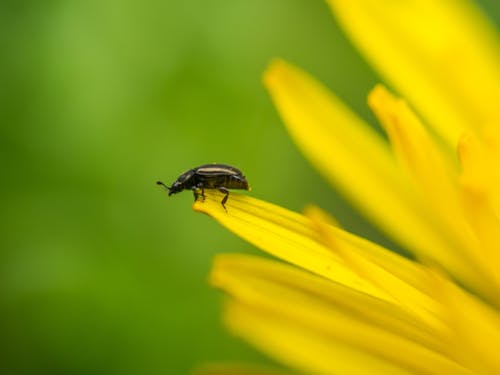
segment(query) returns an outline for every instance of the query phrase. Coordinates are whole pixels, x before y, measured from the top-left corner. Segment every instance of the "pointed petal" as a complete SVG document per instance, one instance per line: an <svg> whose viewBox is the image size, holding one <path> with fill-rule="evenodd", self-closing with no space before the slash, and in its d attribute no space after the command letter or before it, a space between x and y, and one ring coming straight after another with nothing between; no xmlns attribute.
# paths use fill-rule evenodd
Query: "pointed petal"
<svg viewBox="0 0 500 375"><path fill-rule="evenodd" d="M340 258L319 242L316 234L311 228L309 219L301 215L263 201L257 200L247 196L232 193L226 205L227 213L220 204L222 194L215 191L205 190L206 201L197 200L192 207L197 211L205 213L211 216L231 231L251 243L265 251L284 260L335 281L350 286L355 289L382 299L386 299L390 297L344 266Z"/></svg>
<svg viewBox="0 0 500 375"><path fill-rule="evenodd" d="M427 210L427 219L438 236L444 241L441 247L433 246L423 238L414 248L417 254L423 259L436 261L460 280L483 294L490 289L490 280L485 280L483 276L488 266L477 253L474 238L464 215L460 200L458 177L458 169L435 141L431 138L418 118L403 100L394 98L383 86L377 86L369 96L369 103L389 136L396 155L407 172L411 175L420 194Z"/></svg>
<svg viewBox="0 0 500 375"><path fill-rule="evenodd" d="M351 39L375 67L403 96L409 100L451 147L454 147L461 133L465 130L498 119L497 100L500 95L500 69L498 65L500 54L497 35L475 7L469 1L380 1L368 0L354 1L328 0L334 13Z"/></svg>
<svg viewBox="0 0 500 375"><path fill-rule="evenodd" d="M335 227L324 222L324 214L318 214L319 208L315 207L315 211L307 210L306 215L311 218L313 226L320 236L322 242L330 244L332 240L341 244L362 255L375 264L391 272L399 278L420 291L427 293L428 283L426 280L428 277L427 270L421 265L382 247L372 242L348 232Z"/></svg>
<svg viewBox="0 0 500 375"><path fill-rule="evenodd" d="M427 222L429 213L411 187L409 179L405 179L389 151L388 145L318 82L304 72L282 61L275 61L269 68L265 76L266 84L282 117L290 133L303 152L334 186L338 188L376 224L380 226L383 230L410 250L421 244L433 249L447 246L435 230L432 223Z"/></svg>
<svg viewBox="0 0 500 375"><path fill-rule="evenodd" d="M207 199L195 202L194 209L209 214L230 230L265 251L291 263L334 281L378 298L402 304L416 316L437 328L441 329L439 318L435 316L437 310L433 302L424 295L429 292L421 288L429 285L426 281L427 274L421 266L340 229L318 222L315 218L311 220L303 216L274 205L245 196L233 194L226 204L228 211L222 209L219 196L214 192L206 191ZM389 282L395 282L392 290L388 290Z"/></svg>
<svg viewBox="0 0 500 375"><path fill-rule="evenodd" d="M428 271L419 265L393 253L370 242L357 240L355 236L337 228L327 225L322 221L317 209L307 213L320 236L322 241L345 261L347 267L351 268L361 276L389 294L397 303L402 308L416 316L437 331L444 330L443 316L439 316L440 310L438 303L429 296L429 291L424 289L428 287Z"/></svg>

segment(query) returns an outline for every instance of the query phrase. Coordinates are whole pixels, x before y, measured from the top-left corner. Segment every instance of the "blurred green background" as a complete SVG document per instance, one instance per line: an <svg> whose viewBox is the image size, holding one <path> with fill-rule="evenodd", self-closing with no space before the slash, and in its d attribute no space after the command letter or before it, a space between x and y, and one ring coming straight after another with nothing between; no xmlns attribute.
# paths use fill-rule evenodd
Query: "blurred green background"
<svg viewBox="0 0 500 375"><path fill-rule="evenodd" d="M220 252L258 252L210 219L191 210L192 196L189 192L170 198L154 183L158 178L170 184L185 169L215 160L241 167L253 187L252 195L299 211L308 203L316 203L334 213L347 228L379 241L379 234L351 210L307 163L290 141L261 83L261 74L272 57L282 57L312 72L349 103L362 116L375 123L365 104L366 93L379 80L345 38L322 0L186 1L54 0L50 1L4 0L0 3L1 180L0 259L0 374L182 374L207 361L266 361L255 350L226 333L220 321L221 295L206 283L212 256ZM493 0L480 2L492 19L498 21L500 6Z"/></svg>

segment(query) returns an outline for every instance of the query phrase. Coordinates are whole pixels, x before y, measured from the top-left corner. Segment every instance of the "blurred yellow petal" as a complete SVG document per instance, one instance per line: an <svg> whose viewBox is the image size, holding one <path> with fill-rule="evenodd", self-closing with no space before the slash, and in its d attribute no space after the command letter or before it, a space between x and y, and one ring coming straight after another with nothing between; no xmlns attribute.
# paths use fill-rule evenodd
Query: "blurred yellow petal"
<svg viewBox="0 0 500 375"><path fill-rule="evenodd" d="M490 123L483 127L481 137L483 141L484 153L485 151L488 165L500 165L500 122L495 123ZM487 181L489 189L489 197L494 208L497 213L497 215L500 214L500 168L490 168Z"/></svg>
<svg viewBox="0 0 500 375"><path fill-rule="evenodd" d="M374 356L368 355L357 349L337 342L321 331L311 331L310 327L298 325L293 321L288 320L279 315L275 315L233 302L227 305L225 311L225 317L226 323L230 330L256 347L278 360L301 371L321 375L342 374L363 375L369 373L375 373L393 375L408 375L413 373Z"/></svg>
<svg viewBox="0 0 500 375"><path fill-rule="evenodd" d="M402 311L399 307L341 286L286 265L256 257L236 255L225 255L217 257L212 274L212 282L232 295L239 302L230 304L227 321L231 328L259 347L264 346L267 351L288 363L297 364L300 369L325 373L343 372L338 366L353 371L355 366L358 374L369 369L374 373L425 372L431 374L462 374L469 373L445 355L446 350L437 333L418 320ZM359 359L353 363L354 356Z"/></svg>
<svg viewBox="0 0 500 375"><path fill-rule="evenodd" d="M436 330L411 312L407 311L398 304L393 304L358 291L348 286L330 282L320 277L285 264L259 257L239 254L222 254L215 258L210 281L216 286L245 302L265 307L273 303L273 298L269 299L267 294L280 294L280 299L286 296L309 301L310 297L318 300L317 308L324 309L336 309L340 308L352 317L376 326L383 326L386 330L439 351L443 351ZM262 291L266 291L266 295L262 296Z"/></svg>
<svg viewBox="0 0 500 375"><path fill-rule="evenodd" d="M484 272L488 266L479 255L472 233L465 218L460 200L460 193L457 168L443 152L438 144L429 136L421 122L404 101L393 96L382 86L377 86L369 96L369 103L387 132L398 158L415 181L415 186L421 193L427 212L428 221L442 240L441 247L429 244L424 237L414 248L417 254L423 259L436 261L464 283L485 295L490 289L490 280L484 277Z"/></svg>
<svg viewBox="0 0 500 375"><path fill-rule="evenodd" d="M461 183L463 202L466 217L478 240L479 249L477 251L477 258L488 266L488 270L493 276L497 287L492 289L496 291L496 303L500 306L500 258L499 244L500 232L500 222L499 213L495 208L495 201L496 193L493 188L494 184L490 184L492 175L496 173L491 167L495 162L495 160L489 159L483 147L477 138L470 134L462 136L459 146L459 154L463 169L461 177Z"/></svg>
<svg viewBox="0 0 500 375"><path fill-rule="evenodd" d="M371 127L364 122L321 84L306 73L298 68L282 60L275 60L269 66L264 76L264 81L290 133L299 146L304 150L315 166L331 180L347 185L340 173L348 174L352 181L350 185L355 185L361 179L375 177L383 179L378 183L382 186L373 185L372 192L351 186L355 191L350 194L359 201L361 195L376 195L378 190L396 189L390 187L395 181L399 187L397 172L387 144ZM342 186L343 190L349 190L349 186ZM361 159L356 160L355 156ZM358 152L363 149L363 153Z"/></svg>
<svg viewBox="0 0 500 375"><path fill-rule="evenodd" d="M449 338L451 354L456 358L479 374L488 374L495 375L500 373L500 357L497 352L500 347L500 316L499 312L486 305L476 297L467 293L456 285L440 275L436 274L432 285L435 293L435 298L442 301L442 306L452 334Z"/></svg>
<svg viewBox="0 0 500 375"><path fill-rule="evenodd" d="M479 241L480 249L478 252L478 259L489 266L489 271L495 276L497 288L500 285L500 253L499 249L500 227L500 220L494 211L486 194L482 191L473 189L469 186L464 185L463 189L464 203L464 207L471 226L474 229ZM500 290L496 290L497 303L500 303ZM487 275L484 275L485 280Z"/></svg>
<svg viewBox="0 0 500 375"><path fill-rule="evenodd" d="M310 271L368 294L384 299L391 298L385 293L378 289L349 269L344 266L342 260L317 240L317 236L310 226L310 221L303 216L277 206L243 195L231 194L226 204L227 213L220 204L222 194L215 191L205 191L206 199L196 201L193 206L195 210L208 214L234 233L273 255Z"/></svg>
<svg viewBox="0 0 500 375"><path fill-rule="evenodd" d="M275 61L269 68L265 75L265 82L288 129L295 141L311 161L327 178L359 207L374 222L390 235L408 248L421 247L441 249L445 246L439 232L428 221L429 211L411 188L409 180L401 172L389 151L388 145L357 117L319 83L302 71L282 61Z"/></svg>
<svg viewBox="0 0 500 375"><path fill-rule="evenodd" d="M471 133L465 133L461 138L458 145L458 153L462 170L460 181L462 185L466 185L476 190L481 190L487 195L494 210L500 215L500 169L492 167L500 164L500 124L490 125L483 128L483 135L479 137Z"/></svg>
<svg viewBox="0 0 500 375"><path fill-rule="evenodd" d="M451 147L455 146L460 135L463 131L498 119L497 100L500 95L500 54L497 34L473 5L467 1L431 1L427 0L379 1L370 0L354 1L328 0L334 13L350 38L365 55L377 70L405 97L409 100Z"/></svg>

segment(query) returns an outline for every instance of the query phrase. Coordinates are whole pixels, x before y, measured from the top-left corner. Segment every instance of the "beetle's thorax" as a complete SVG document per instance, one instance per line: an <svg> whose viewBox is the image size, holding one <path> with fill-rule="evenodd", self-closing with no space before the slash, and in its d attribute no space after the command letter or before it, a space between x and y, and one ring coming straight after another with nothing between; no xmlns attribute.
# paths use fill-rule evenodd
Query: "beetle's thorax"
<svg viewBox="0 0 500 375"><path fill-rule="evenodd" d="M191 189L193 185L193 179L195 175L195 171L192 169L184 173L179 176L177 180L173 183L169 189L169 196L180 192L186 189Z"/></svg>

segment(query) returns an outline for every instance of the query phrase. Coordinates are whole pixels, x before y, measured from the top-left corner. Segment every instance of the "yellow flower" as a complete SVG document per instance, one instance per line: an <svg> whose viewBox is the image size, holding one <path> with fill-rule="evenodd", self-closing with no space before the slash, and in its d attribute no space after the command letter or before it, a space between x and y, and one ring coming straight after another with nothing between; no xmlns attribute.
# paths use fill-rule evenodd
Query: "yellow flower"
<svg viewBox="0 0 500 375"><path fill-rule="evenodd" d="M225 212L220 205L221 195L215 191L193 205L195 210L208 214L237 235L287 263L241 254L219 255L215 260L210 281L230 295L224 318L230 330L291 368L314 374L500 374L500 102L500 50L495 32L472 5L465 1L393 0L329 1L330 5L353 42L392 87L411 103L396 97L380 84L368 95L368 103L388 135L388 143L321 84L300 69L280 60L274 61L265 74L265 83L289 132L311 163L367 217L415 256L415 262L339 228L331 217L316 207L309 207L302 215L254 198L232 193Z"/></svg>

